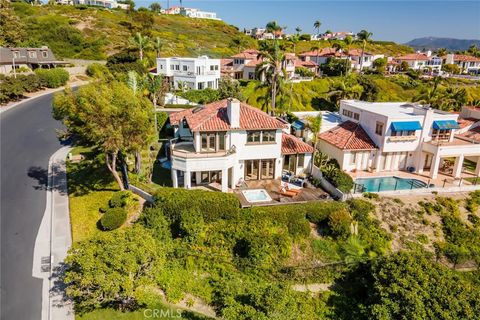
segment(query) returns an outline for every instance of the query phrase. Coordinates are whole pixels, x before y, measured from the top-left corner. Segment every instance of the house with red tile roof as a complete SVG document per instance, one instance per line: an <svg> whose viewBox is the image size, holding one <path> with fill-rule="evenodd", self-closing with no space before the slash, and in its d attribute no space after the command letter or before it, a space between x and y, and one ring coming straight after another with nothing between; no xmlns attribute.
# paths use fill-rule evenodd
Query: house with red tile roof
<svg viewBox="0 0 480 320"><path fill-rule="evenodd" d="M454 64L458 66L462 71L462 73L472 73L479 74L480 72L480 58L468 55L454 54L449 54L442 58L444 58L443 63L446 64Z"/></svg>
<svg viewBox="0 0 480 320"><path fill-rule="evenodd" d="M407 63L411 69L416 70L420 70L429 69L437 71L440 71L442 64L442 59L436 56L432 56L430 51L424 53L419 52L407 54L402 56L395 57L396 62L400 64L403 62Z"/></svg>
<svg viewBox="0 0 480 320"><path fill-rule="evenodd" d="M353 100L341 100L339 114L342 122L335 127L331 127L327 130L320 130L318 137L317 149L322 152L337 160L342 170L349 171L365 170L379 172L392 172L404 170L419 173L427 171L432 180L436 178L443 162L447 159L455 158L455 163L452 175L455 179L461 176L464 159L477 162L477 174L480 173L480 146L477 133L480 122L480 117L467 113L471 108L465 107L465 117L459 120L459 114L450 113L415 104L404 102L369 102Z"/></svg>
<svg viewBox="0 0 480 320"><path fill-rule="evenodd" d="M173 113L169 117L170 124L173 128L175 137L170 144L171 167L173 186L190 188L194 185L216 183L220 184L223 192L236 188L242 181L279 179L285 170L295 174L308 173L314 149L312 146L289 134L288 125L285 121L271 116L260 110L234 99L225 99L202 106Z"/></svg>

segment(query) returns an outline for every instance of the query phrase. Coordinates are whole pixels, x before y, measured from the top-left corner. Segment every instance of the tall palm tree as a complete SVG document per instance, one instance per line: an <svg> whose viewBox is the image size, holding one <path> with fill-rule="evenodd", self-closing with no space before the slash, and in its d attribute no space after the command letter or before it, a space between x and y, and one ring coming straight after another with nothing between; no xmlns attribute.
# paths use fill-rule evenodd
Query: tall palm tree
<svg viewBox="0 0 480 320"><path fill-rule="evenodd" d="M281 91L284 85L284 81L283 80L287 78L285 69L286 63L286 58L284 53L280 49L276 41L272 46L266 50L262 51L258 54L258 60L264 61L257 66L257 74L259 74L260 78L265 80L263 85L267 87L271 97L271 113L275 114L276 100L277 94Z"/></svg>
<svg viewBox="0 0 480 320"><path fill-rule="evenodd" d="M272 33L274 35L274 39L277 39L278 35L280 35L283 29L276 21L271 21L266 24L266 32Z"/></svg>
<svg viewBox="0 0 480 320"><path fill-rule="evenodd" d="M148 36L142 36L141 33L137 32L134 36L129 39L130 44L135 47L139 50L139 56L141 61L143 61L144 51L145 50L151 47L151 42Z"/></svg>
<svg viewBox="0 0 480 320"><path fill-rule="evenodd" d="M357 39L363 43L363 47L361 56L360 67L360 72L362 71L363 67L364 55L366 47L367 42L369 42L373 33L369 32L366 30L361 30L361 31L357 33Z"/></svg>
<svg viewBox="0 0 480 320"><path fill-rule="evenodd" d="M235 36L231 41L231 45L237 48L237 50L238 54L241 50L243 48L247 45L248 45L244 37L240 36Z"/></svg>
<svg viewBox="0 0 480 320"><path fill-rule="evenodd" d="M319 34L319 30L321 25L321 22L318 20L316 20L313 25L314 27L317 31L317 35Z"/></svg>
<svg viewBox="0 0 480 320"><path fill-rule="evenodd" d="M155 75L148 73L142 80L142 86L147 92L147 94L151 100L153 104L155 119L154 117L155 123L155 133L158 134L157 121L156 111L159 95L164 83L164 79L162 75Z"/></svg>
<svg viewBox="0 0 480 320"><path fill-rule="evenodd" d="M302 31L302 30L298 25L295 29L295 30L297 33L298 36Z"/></svg>
<svg viewBox="0 0 480 320"><path fill-rule="evenodd" d="M161 52L162 47L163 49L163 42L160 37L156 37L153 43L153 48L155 49L157 56L157 58L160 58Z"/></svg>
<svg viewBox="0 0 480 320"><path fill-rule="evenodd" d="M328 96L330 97L331 101L335 103L338 108L340 100L347 99L358 99L361 95L363 91L363 87L357 83L354 83L351 78L345 76L333 83L329 90Z"/></svg>
<svg viewBox="0 0 480 320"><path fill-rule="evenodd" d="M349 52L350 48L350 46L353 42L353 40L351 36L346 36L344 40L344 43L346 51ZM350 68L350 66L347 62L346 66L345 75L347 75Z"/></svg>
<svg viewBox="0 0 480 320"><path fill-rule="evenodd" d="M319 56L320 46L317 44L313 44L315 45L311 46L310 50L314 52L316 51L316 59L315 63L317 64L317 68L319 68L320 65L319 60ZM318 70L317 71L318 73Z"/></svg>
<svg viewBox="0 0 480 320"><path fill-rule="evenodd" d="M441 57L447 55L448 52L446 48L441 48L436 51L437 56Z"/></svg>

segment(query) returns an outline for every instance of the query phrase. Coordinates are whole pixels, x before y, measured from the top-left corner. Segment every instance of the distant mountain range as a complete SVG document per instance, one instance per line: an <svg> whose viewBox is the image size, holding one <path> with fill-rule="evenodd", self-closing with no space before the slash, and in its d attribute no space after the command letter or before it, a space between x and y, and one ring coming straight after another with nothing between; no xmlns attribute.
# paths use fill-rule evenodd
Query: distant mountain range
<svg viewBox="0 0 480 320"><path fill-rule="evenodd" d="M480 48L480 40L475 40L459 39L451 38L429 37L423 37L421 38L417 38L410 41L405 44L417 50L427 49L429 50L433 50L441 48L445 48L450 51L466 50L473 44Z"/></svg>

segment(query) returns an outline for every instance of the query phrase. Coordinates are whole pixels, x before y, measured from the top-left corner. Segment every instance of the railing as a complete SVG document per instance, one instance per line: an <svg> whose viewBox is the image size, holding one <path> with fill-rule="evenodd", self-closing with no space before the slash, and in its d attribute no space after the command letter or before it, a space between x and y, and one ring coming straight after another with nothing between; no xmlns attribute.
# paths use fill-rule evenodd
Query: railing
<svg viewBox="0 0 480 320"><path fill-rule="evenodd" d="M172 139L170 144L171 156L183 158L187 159L202 158L214 158L225 157L235 153L237 147L233 146L229 149L224 151L212 152L198 152L194 151L194 147L193 142L186 141L176 142L178 143L172 142L177 139ZM192 151L177 149L181 146L192 146Z"/></svg>
<svg viewBox="0 0 480 320"><path fill-rule="evenodd" d="M411 135L409 136L392 136L388 137L388 141L392 142L407 141L415 141L419 138L417 136Z"/></svg>

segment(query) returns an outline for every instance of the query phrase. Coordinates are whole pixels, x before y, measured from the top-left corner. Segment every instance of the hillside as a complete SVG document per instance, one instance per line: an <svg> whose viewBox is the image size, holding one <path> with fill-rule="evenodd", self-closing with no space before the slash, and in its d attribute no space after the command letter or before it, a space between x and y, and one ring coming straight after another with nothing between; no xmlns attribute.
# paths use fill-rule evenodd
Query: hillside
<svg viewBox="0 0 480 320"><path fill-rule="evenodd" d="M24 40L24 45L34 46L47 45L61 58L103 59L127 46L129 37L136 32L140 32L151 37L160 37L164 42L163 55L178 55L195 56L206 54L212 57L218 57L231 55L235 53L235 49L230 45L233 38L237 36L243 36L236 28L221 21L187 18L179 16L160 15L149 12L139 11L128 13L123 10L109 10L100 8L63 6L33 6L22 3L12 3L16 13L24 23L28 39ZM253 39L244 36L249 46L257 46Z"/></svg>
<svg viewBox="0 0 480 320"><path fill-rule="evenodd" d="M461 39L449 38L431 37L415 38L405 44L417 50L429 49L433 50L441 48L444 48L450 51L461 51L469 49L470 46L474 44L478 47L480 47L480 40L473 40Z"/></svg>

